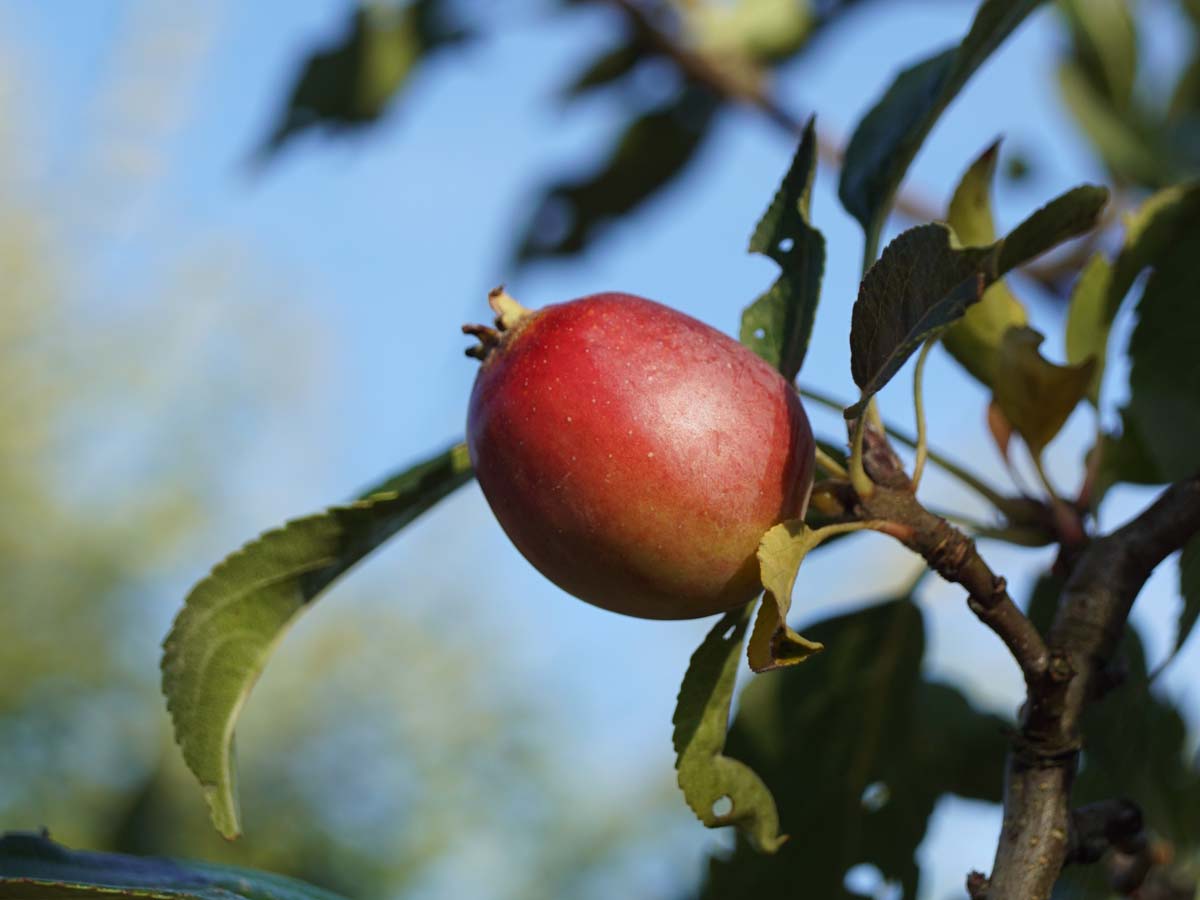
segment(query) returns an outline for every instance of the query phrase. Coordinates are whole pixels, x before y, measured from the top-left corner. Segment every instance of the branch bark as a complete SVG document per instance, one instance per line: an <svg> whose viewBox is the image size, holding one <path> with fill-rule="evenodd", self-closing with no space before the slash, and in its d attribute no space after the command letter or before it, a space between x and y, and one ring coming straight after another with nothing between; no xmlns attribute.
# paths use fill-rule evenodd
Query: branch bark
<svg viewBox="0 0 1200 900"><path fill-rule="evenodd" d="M991 877L986 888L987 900L1047 900L1072 847L1080 842L1069 811L1070 791L1082 742L1080 720L1087 703L1103 693L1106 669L1114 655L1135 598L1154 568L1200 530L1200 479L1198 475L1167 488L1152 505L1120 529L1091 543L1080 555L1061 595L1057 616L1048 637L1049 664L1045 678L1029 687L1020 733L1011 750L1006 775L1004 820Z"/></svg>

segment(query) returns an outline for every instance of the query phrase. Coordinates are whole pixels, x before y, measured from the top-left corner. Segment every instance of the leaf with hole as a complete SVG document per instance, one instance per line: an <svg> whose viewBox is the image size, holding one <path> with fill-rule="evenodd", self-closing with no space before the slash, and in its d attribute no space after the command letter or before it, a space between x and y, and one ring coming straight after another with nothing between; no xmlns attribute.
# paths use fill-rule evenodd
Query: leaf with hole
<svg viewBox="0 0 1200 900"><path fill-rule="evenodd" d="M986 0L980 6L967 34L959 45L938 53L900 73L879 101L859 123L846 149L838 195L847 211L863 225L868 247L875 245L896 192L919 149L939 117L983 62L1039 4L1041 0Z"/></svg>
<svg viewBox="0 0 1200 900"><path fill-rule="evenodd" d="M749 642L748 657L751 668L757 673L797 664L823 649L823 645L803 637L790 628L786 621L796 578L803 560L823 539L823 535L797 520L776 525L764 535L758 550L760 574L765 593Z"/></svg>
<svg viewBox="0 0 1200 900"><path fill-rule="evenodd" d="M846 898L843 880L848 869L862 862L877 867L884 878L901 882L906 897L920 896L917 850L925 836L929 818L939 800L951 794L994 803L1000 800L1001 784L995 773L1002 770L1006 750L1005 721L974 709L955 688L923 678L924 628L920 609L908 599L874 604L806 627L804 631L832 648L802 665L752 679L741 695L725 749L758 771L779 802L782 826L792 837L773 857L757 853L749 842L740 838L734 852L714 854L700 896L707 900L737 900L748 897Z"/></svg>
<svg viewBox="0 0 1200 900"><path fill-rule="evenodd" d="M740 340L777 369L791 382L800 371L808 346L816 313L825 259L825 241L820 232L812 227L810 219L811 194L816 168L815 121L810 118L792 164L770 206L758 224L750 242L750 251L768 256L783 270L770 289L753 302L742 314Z"/></svg>
<svg viewBox="0 0 1200 900"><path fill-rule="evenodd" d="M751 768L723 754L733 692L752 603L741 609L725 614L711 630L692 657L681 687L675 712L673 741L677 756L678 782L688 804L702 822L710 828L732 825L759 851L772 854L787 838L779 833L778 813L771 793ZM720 810L722 803L728 804L728 809Z"/></svg>
<svg viewBox="0 0 1200 900"><path fill-rule="evenodd" d="M962 318L967 308L979 300L984 289L1014 268L1034 259L1054 246L1092 228L1109 195L1103 187L1084 185L1067 192L1033 213L1004 238L984 247L961 247L949 227L936 223L907 230L891 242L863 279L853 310L850 337L852 376L862 391L859 402L844 411L848 419L856 418L872 396L888 382L925 340Z"/></svg>
<svg viewBox="0 0 1200 900"><path fill-rule="evenodd" d="M228 839L237 836L239 829L233 754L234 727L242 708L267 659L296 615L362 558L472 477L465 445L459 444L376 486L353 503L290 522L259 537L225 559L192 589L163 644L162 686L184 760L203 787L215 828Z"/></svg>
<svg viewBox="0 0 1200 900"><path fill-rule="evenodd" d="M71 898L102 900L125 897L153 900L339 900L333 894L292 879L260 871L190 861L71 850L39 834L12 832L0 836L0 898L11 900L67 900Z"/></svg>
<svg viewBox="0 0 1200 900"><path fill-rule="evenodd" d="M942 337L943 347L975 378L988 387L994 386L996 356L1005 333L1010 327L1024 325L1028 319L1025 309L1002 279L988 286L979 302L969 307L961 320L950 326ZM991 203L991 193L999 147L997 140L965 172L950 201L946 220L963 246L974 247L991 245L996 239Z"/></svg>

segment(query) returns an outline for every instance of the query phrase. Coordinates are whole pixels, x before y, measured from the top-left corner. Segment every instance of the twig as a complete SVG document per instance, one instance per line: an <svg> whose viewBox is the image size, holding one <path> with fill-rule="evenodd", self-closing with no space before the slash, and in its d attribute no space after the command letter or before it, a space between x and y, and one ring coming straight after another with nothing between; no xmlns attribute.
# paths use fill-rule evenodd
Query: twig
<svg viewBox="0 0 1200 900"><path fill-rule="evenodd" d="M1001 638L1020 668L1030 688L1045 678L1050 658L1041 635L1008 594L1005 579L996 575L982 558L972 540L945 520L924 508L916 499L902 465L882 435L868 427L865 437L864 462L875 489L870 497L860 498L858 512L863 518L880 519L905 525L909 532L903 542L944 578L965 588L968 593L968 605L978 618Z"/></svg>
<svg viewBox="0 0 1200 900"><path fill-rule="evenodd" d="M1008 504L1008 499L977 476L959 464L927 446L927 459L974 491L994 506L1003 510ZM847 405L828 395L807 387L798 387L802 397L813 401L833 411L840 413ZM916 449L916 439L893 425L885 423L884 428L888 436L910 448Z"/></svg>
<svg viewBox="0 0 1200 900"><path fill-rule="evenodd" d="M1062 595L1056 617L1047 641L1050 657L1047 677L1030 684L1020 734L1008 759L1004 822L986 895L989 900L1047 900L1070 851L1069 791L1077 766L1081 738L1080 720L1087 702L1102 692L1105 668L1112 658L1136 596L1155 567L1200 530L1200 479L1200 474L1167 488L1152 505L1120 529L1093 542L1080 554Z"/></svg>

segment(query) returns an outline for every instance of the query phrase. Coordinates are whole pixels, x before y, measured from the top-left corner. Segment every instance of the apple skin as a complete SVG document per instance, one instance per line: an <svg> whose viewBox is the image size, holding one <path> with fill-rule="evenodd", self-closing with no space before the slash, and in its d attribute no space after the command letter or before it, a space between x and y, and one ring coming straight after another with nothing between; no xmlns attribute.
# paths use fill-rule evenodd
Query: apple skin
<svg viewBox="0 0 1200 900"><path fill-rule="evenodd" d="M815 468L813 435L796 391L771 366L736 341L693 318L656 302L622 293L602 293L524 313L486 351L468 405L468 448L478 481L503 530L529 562L563 590L591 604L623 614L650 619L691 619L730 610L750 601L761 588L755 551L764 532L779 522L804 515Z"/></svg>

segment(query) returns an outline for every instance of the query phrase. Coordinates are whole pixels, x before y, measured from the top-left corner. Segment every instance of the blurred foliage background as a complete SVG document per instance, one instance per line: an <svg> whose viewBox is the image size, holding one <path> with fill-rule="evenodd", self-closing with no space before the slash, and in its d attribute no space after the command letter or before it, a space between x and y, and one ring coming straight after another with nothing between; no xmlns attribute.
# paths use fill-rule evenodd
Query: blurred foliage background
<svg viewBox="0 0 1200 900"><path fill-rule="evenodd" d="M421 602L394 602L401 567L393 557L339 588L340 614L299 628L267 673L239 733L241 785L251 837L227 846L210 829L197 791L172 746L157 683L157 645L187 583L238 540L308 506L285 489L312 475L329 410L327 326L303 298L314 289L281 261L211 233L164 257L128 256L166 178L152 151L188 111L177 103L178 80L205 76L195 45L223 37L198 11L143 13L149 3L107 4L106 15L137 18L96 65L98 115L67 179L42 170L38 108L16 54L0 67L0 267L5 285L0 335L0 826L45 827L67 845L233 861L296 875L353 897L736 897L716 862L704 888L702 858L724 845L688 818L667 765L598 782L596 768L577 765L561 695L528 689L554 670L530 668L520 639L488 639L507 618L463 591L434 552L476 525L455 525L461 504L422 536L404 571L405 592ZM348 159L381 128L404 128L406 108L456 68L475 70L494 31L548 21L538 40L553 42L558 20L607 15L592 42L543 93L552 116L602 103L589 154L554 165L514 193L494 273L603 252L614 226L644 227L646 211L713 153L722 129L751 115L785 132L799 126L777 101L802 63L877 13L879 0L576 0L489 6L448 0L363 4L324 4L325 36L293 47L271 114L243 128L243 166L228 178L264 179L326 132ZM1056 75L1062 113L1126 208L1153 188L1200 171L1200 6L1192 0L1061 0L1041 14L1054 38L1039 46ZM839 827L788 847L798 867L829 852L822 840L863 841L861 855L844 859L850 878L821 889L884 898L917 891L916 853L943 787L925 788L882 829L866 814L888 803L878 778L833 790L827 804L851 804ZM995 801L1000 784L974 779L971 761L995 756L1003 718L971 710L970 759L934 757L941 718L926 726L886 724L881 764L957 774L948 790L973 801ZM794 716L797 735L834 723L851 735L862 720L778 700L791 689L782 674L747 698L732 742L766 771L788 780L790 757L763 743L773 716ZM1166 807L1194 806L1193 694L1163 698L1150 782L1170 770ZM920 617L906 601L897 606L905 653L902 680L879 676L925 714L968 709L957 689L918 676L925 638ZM1006 157L1014 185L1053 165L1053 151L1029 139ZM845 744L810 745L804 771L839 771ZM1197 853L1200 823L1185 814L1176 819L1181 853ZM1032 290L1052 309L1062 286L1053 267ZM680 675L695 628L667 654ZM910 196L909 214L936 216L940 204ZM840 683L847 705L871 688L849 677ZM800 783L780 795L784 810L806 797ZM470 134L477 153L505 135ZM836 163L837 140L825 137L822 164ZM1097 732L1117 743L1119 718ZM846 127L855 116L838 109L830 120Z"/></svg>

